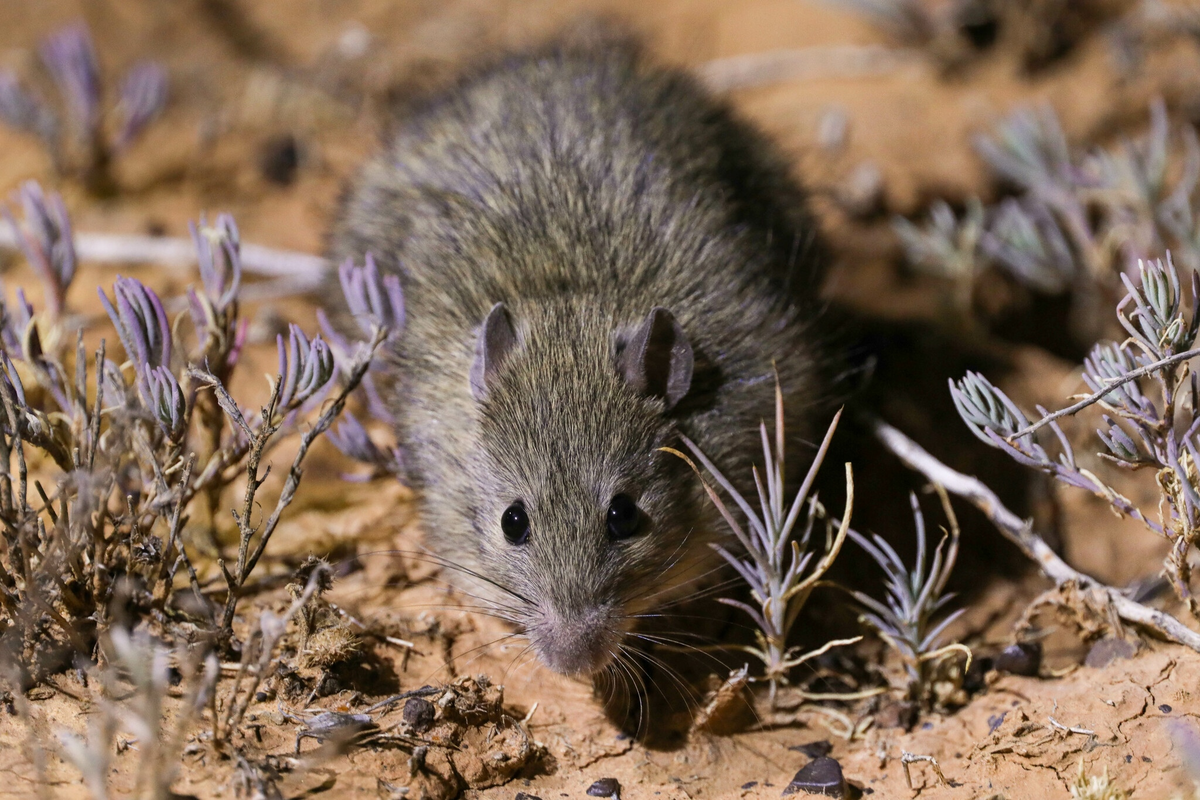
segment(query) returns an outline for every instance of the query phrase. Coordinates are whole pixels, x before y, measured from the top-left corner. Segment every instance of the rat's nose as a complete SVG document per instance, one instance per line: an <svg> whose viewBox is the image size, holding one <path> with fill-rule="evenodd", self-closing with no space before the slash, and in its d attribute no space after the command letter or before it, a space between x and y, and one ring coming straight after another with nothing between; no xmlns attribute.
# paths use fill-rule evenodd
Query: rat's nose
<svg viewBox="0 0 1200 800"><path fill-rule="evenodd" d="M541 661L547 666L559 673L573 676L590 675L600 671L614 659L617 634L612 623L611 615L604 609L593 609L582 613L566 615L553 611L546 613L538 623L527 632Z"/></svg>

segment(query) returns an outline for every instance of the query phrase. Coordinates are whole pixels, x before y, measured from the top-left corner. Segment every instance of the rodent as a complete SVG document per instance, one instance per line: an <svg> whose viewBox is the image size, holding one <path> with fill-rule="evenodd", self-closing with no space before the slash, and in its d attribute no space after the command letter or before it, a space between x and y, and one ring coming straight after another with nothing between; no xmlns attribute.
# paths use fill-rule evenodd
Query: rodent
<svg viewBox="0 0 1200 800"><path fill-rule="evenodd" d="M391 404L409 483L419 491L428 548L455 568L459 585L520 628L543 663L562 674L589 675L605 669L624 650L640 616L695 588L717 565L710 543L730 536L686 463L661 449L688 435L730 478L748 479L756 453L761 458L758 422L773 418L776 374L785 393L792 442L810 435L830 385L821 348L819 287L823 258L805 195L770 142L681 70L654 65L633 41L554 43L494 60L407 107L376 154L347 185L330 237L330 256L338 262L371 253L380 267L400 275L407 312L406 328L390 353ZM792 446L796 459L810 458L813 450Z"/></svg>

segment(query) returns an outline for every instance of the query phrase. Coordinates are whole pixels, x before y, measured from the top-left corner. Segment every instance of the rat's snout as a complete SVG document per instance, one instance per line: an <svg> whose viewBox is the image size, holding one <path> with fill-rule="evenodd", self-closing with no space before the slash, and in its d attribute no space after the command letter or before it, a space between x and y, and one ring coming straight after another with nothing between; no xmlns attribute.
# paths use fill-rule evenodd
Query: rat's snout
<svg viewBox="0 0 1200 800"><path fill-rule="evenodd" d="M616 629L611 611L602 607L565 613L556 609L548 609L535 624L527 628L527 634L542 662L557 672L573 676L590 675L600 671L614 659L619 633Z"/></svg>

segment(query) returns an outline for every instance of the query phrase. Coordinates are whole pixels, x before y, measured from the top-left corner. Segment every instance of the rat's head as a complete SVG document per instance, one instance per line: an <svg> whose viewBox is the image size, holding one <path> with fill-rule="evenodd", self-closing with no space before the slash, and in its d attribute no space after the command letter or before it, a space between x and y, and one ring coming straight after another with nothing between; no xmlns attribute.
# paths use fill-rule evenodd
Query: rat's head
<svg viewBox="0 0 1200 800"><path fill-rule="evenodd" d="M476 488L472 512L480 568L499 590L492 599L524 630L542 663L565 674L591 674L611 663L637 615L658 604L698 566L696 555L710 551L701 540L696 486L681 460L659 450L675 438L670 411L690 389L694 354L683 330L668 310L656 308L634 325L619 325L584 307L526 307L520 320L498 303L481 326L470 380L480 419Z"/></svg>

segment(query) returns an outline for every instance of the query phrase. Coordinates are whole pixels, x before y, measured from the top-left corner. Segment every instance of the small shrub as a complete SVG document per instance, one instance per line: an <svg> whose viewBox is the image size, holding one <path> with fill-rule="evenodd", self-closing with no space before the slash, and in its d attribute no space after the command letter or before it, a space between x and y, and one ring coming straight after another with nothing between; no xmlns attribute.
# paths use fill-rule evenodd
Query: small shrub
<svg viewBox="0 0 1200 800"><path fill-rule="evenodd" d="M1192 558L1200 537L1200 381L1189 365L1200 326L1196 299L1200 293L1200 276L1189 269L1190 314L1184 304L1184 286L1169 255L1166 260L1140 264L1138 284L1122 275L1127 293L1117 306L1117 319L1128 336L1124 341L1097 344L1083 364L1083 378L1094 395L1052 416L1039 406L1040 421L1034 423L1002 392L981 375L972 372L949 386L960 416L979 439L1025 465L1046 472L1065 484L1094 493L1121 515L1132 517L1171 543L1164 567L1176 593L1200 619L1200 606L1192 593ZM1125 470L1153 469L1161 500L1157 521L1077 461L1072 446L1056 421L1061 416L1077 413L1094 402L1103 410L1103 426L1096 431L1104 447L1100 457ZM1049 426L1060 445L1056 459L1035 439L1034 430Z"/></svg>

